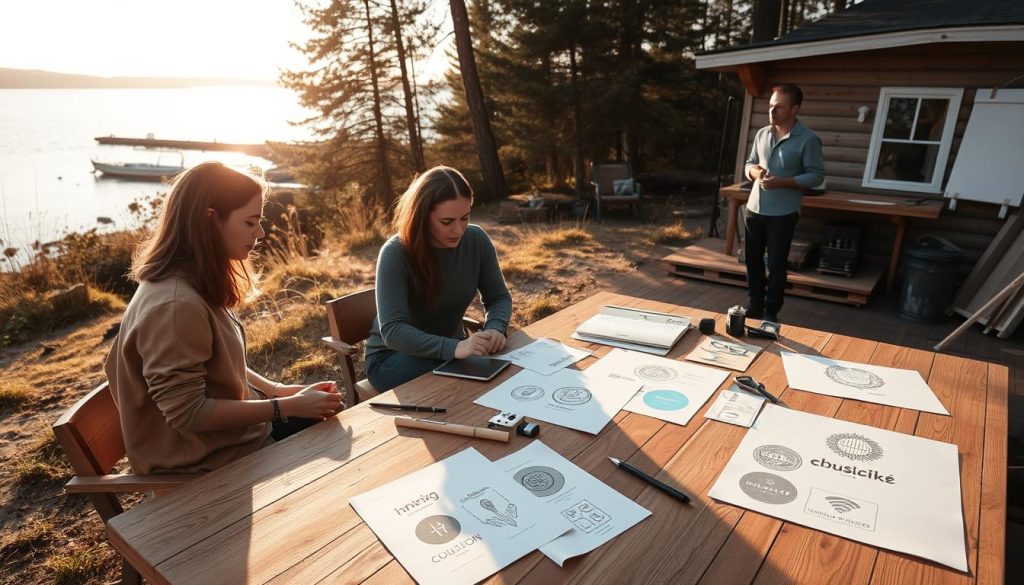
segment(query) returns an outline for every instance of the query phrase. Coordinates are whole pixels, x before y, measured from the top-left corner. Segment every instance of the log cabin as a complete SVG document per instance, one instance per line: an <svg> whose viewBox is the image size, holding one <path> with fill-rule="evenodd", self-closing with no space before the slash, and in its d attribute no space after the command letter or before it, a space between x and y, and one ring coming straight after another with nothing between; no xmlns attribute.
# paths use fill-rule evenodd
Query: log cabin
<svg viewBox="0 0 1024 585"><path fill-rule="evenodd" d="M1010 215L1018 210L1024 182L1018 179L1024 160L1024 60L1024 3L995 0L869 0L820 19L772 41L697 54L696 68L736 74L745 88L734 176L740 179L755 131L768 124L768 103L773 85L794 82L805 92L799 119L822 139L826 170L826 194L841 194L854 201L876 201L856 208L809 209L807 197L796 237L819 241L826 221L839 218L861 223L867 235L863 244L864 263L879 266L878 281L895 280L901 242L914 242L922 233L943 237L963 250L956 273L961 281L980 260ZM934 217L907 217L900 221L883 213L854 213L868 206L909 206L934 207ZM978 130L967 131L972 119L978 121ZM853 296L855 305L866 301L866 296Z"/></svg>

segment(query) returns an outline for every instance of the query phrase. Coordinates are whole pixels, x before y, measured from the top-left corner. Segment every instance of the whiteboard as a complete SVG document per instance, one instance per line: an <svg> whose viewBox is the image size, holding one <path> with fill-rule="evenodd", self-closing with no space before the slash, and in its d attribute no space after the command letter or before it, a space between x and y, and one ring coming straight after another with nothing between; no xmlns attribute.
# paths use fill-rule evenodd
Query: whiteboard
<svg viewBox="0 0 1024 585"><path fill-rule="evenodd" d="M973 109L950 178L944 193L945 197L991 203L1002 205L1020 206L1024 192L1024 184L1019 171L1024 165L1024 89L999 89L994 99L990 97L992 89L977 89Z"/></svg>

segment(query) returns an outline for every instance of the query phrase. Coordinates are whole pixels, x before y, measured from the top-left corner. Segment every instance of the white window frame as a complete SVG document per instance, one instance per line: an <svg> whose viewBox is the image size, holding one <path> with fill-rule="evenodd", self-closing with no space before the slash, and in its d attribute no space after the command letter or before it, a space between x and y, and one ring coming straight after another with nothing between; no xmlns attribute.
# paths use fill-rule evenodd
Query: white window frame
<svg viewBox="0 0 1024 585"><path fill-rule="evenodd" d="M956 123L963 95L964 88L885 87L881 87L868 154L861 186L872 188L932 193L941 193L943 180L956 127ZM941 139L931 182L925 183L874 178L891 98L927 99L932 98L944 98L950 101L947 111ZM919 144L928 141L912 140L900 141ZM912 126L910 136L915 134Z"/></svg>

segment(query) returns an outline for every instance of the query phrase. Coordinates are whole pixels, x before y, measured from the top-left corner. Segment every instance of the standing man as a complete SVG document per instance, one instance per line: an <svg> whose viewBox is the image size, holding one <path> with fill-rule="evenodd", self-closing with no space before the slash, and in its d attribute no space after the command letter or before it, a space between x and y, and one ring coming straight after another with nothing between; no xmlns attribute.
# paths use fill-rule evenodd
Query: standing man
<svg viewBox="0 0 1024 585"><path fill-rule="evenodd" d="M787 261L804 191L819 187L824 179L824 165L820 138L796 119L804 96L799 88L791 83L773 87L769 105L769 126L760 129L755 136L745 167L745 175L754 182L745 212L745 254L750 302L747 308L747 317L778 322L778 313L782 306L787 274ZM766 280L764 255L767 248L768 275Z"/></svg>

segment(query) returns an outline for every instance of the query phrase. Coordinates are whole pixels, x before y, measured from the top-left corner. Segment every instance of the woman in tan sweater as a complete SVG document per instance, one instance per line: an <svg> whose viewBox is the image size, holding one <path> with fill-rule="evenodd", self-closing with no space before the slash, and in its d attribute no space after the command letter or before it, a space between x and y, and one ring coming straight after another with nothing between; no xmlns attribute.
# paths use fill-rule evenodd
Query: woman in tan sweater
<svg viewBox="0 0 1024 585"><path fill-rule="evenodd" d="M277 384L247 368L245 330L230 308L238 305L253 288L247 257L264 234L261 224L266 185L260 180L212 161L184 171L174 183L152 237L137 249L130 274L140 284L126 311L117 337L105 362L105 370L119 414L129 460L136 473L210 471L299 429L331 416L342 410L341 397L330 381L306 386Z"/></svg>

